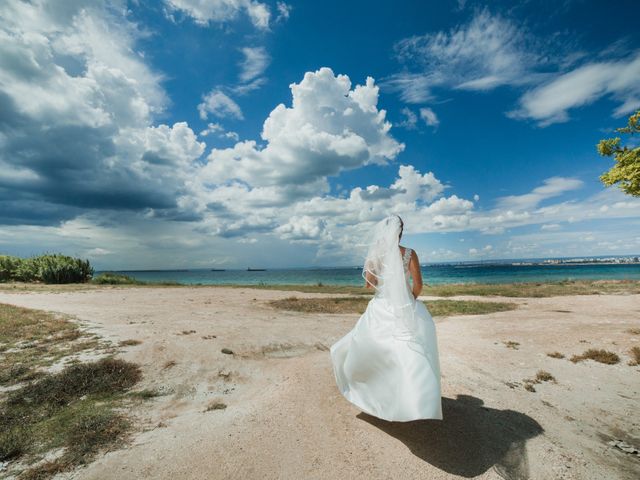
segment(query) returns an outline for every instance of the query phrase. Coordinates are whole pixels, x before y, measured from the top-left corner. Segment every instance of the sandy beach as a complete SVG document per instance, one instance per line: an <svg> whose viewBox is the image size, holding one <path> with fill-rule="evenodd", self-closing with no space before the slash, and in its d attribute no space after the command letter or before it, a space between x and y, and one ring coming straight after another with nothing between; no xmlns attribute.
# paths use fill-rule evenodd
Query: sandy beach
<svg viewBox="0 0 640 480"><path fill-rule="evenodd" d="M101 288L76 291L0 292L0 302L71 315L86 328L113 342L135 339L143 343L121 349L120 358L140 364L144 375L141 388L157 389L164 394L145 403L134 414L138 428L129 445L101 456L92 464L58 478L91 479L151 478L156 479L299 479L303 478L430 479L472 478L491 479L635 479L640 477L640 458L607 444L616 439L640 447L640 366L629 366L629 348L640 345L640 336L628 331L640 327L640 295L591 295L538 298L455 297L461 299L512 301L518 304L517 310L489 314L436 318L442 373L444 421L384 422L361 413L338 394L327 348L354 325L358 314L309 314L276 310L267 301L289 297L317 297L323 295L240 288L173 287ZM590 360L573 364L568 358L589 348L604 348L620 355L621 363L607 366ZM535 384L535 392L525 390L523 380L534 377L540 369L551 373L557 380ZM228 405L226 409L206 411L207 405L216 400ZM565 359L550 358L547 352L563 352Z"/></svg>

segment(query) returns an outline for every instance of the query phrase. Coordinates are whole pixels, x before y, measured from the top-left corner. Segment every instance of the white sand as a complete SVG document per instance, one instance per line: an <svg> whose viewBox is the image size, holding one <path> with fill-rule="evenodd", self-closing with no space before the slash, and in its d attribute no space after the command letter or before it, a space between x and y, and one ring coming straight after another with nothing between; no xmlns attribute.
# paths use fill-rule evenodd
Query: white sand
<svg viewBox="0 0 640 480"><path fill-rule="evenodd" d="M640 479L640 458L621 452L605 443L615 437L640 447L640 368L627 365L629 347L640 344L640 336L627 333L628 328L640 328L640 295L577 296L536 299L498 299L520 303L518 310L481 316L465 316L436 319L443 376L444 420L390 424L362 414L342 397L335 386L327 348L354 325L358 315L316 315L277 311L266 305L267 300L295 295L299 297L318 295L249 289L183 288L114 288L61 293L0 293L0 302L72 314L103 336L114 341L137 339L143 344L125 349L122 358L141 364L145 376L140 388L159 388L170 393L149 401L136 413L141 429L127 448L108 453L89 466L61 478L102 479L144 478L165 479L328 479L341 478L398 479L501 478L520 479ZM546 356L546 352L559 351L569 357L588 348L603 348L618 353L623 361L617 365L604 365L589 361L578 364ZM538 384L534 393L523 390L522 379L534 377L539 369L551 372L558 382ZM229 408L204 412L212 400L224 401ZM519 350L508 349L502 341L520 342ZM220 353L224 347L234 350L234 356ZM163 368L168 361L176 361L176 367Z"/></svg>

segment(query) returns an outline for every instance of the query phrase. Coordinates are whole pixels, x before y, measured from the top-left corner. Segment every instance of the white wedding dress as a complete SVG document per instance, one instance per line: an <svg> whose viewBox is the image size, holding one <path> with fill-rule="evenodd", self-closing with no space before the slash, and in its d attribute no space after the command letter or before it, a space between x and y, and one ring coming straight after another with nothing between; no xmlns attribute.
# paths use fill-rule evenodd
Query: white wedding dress
<svg viewBox="0 0 640 480"><path fill-rule="evenodd" d="M434 322L425 305L410 294L408 265L411 257L411 249L407 248L402 259L407 287L411 300L415 327L410 339L397 326L403 322L398 322L387 300L379 290L369 303L366 310L351 331L333 345L330 349L334 372L338 387L346 399L366 413L388 421L410 421L420 419L442 419L440 373L436 334Z"/></svg>

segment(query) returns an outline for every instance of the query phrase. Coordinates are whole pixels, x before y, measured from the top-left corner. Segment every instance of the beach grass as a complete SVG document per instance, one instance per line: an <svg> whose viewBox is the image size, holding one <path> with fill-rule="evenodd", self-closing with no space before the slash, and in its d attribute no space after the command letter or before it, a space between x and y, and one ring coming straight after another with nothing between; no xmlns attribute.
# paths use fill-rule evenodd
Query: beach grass
<svg viewBox="0 0 640 480"><path fill-rule="evenodd" d="M124 393L140 380L141 374L137 365L117 359L105 358L96 362L72 365L56 374L49 374L16 390L9 392L0 404L0 461L19 459L28 464L39 462L48 452L62 449L63 453L55 462L48 462L26 471L20 478L49 478L51 471L58 473L89 462L97 453L122 441L131 427L130 422L120 411L126 400Z"/></svg>
<svg viewBox="0 0 640 480"><path fill-rule="evenodd" d="M537 298L558 296L573 295L618 294L622 293L631 294L640 294L640 281L630 280L579 280L581 281L538 282L508 283L458 284L425 286L422 291L422 295L446 297L463 295L486 296L522 297L533 297Z"/></svg>
<svg viewBox="0 0 640 480"><path fill-rule="evenodd" d="M271 301L268 303L275 308L284 310L311 313L347 314L351 313L362 314L366 308L370 298L362 297L341 297L333 298L329 297L303 298L293 296L283 299ZM425 302L431 314L438 317L457 315L477 315L512 310L517 308L517 304L508 302L493 302L458 300L434 300L434 301Z"/></svg>
<svg viewBox="0 0 640 480"><path fill-rule="evenodd" d="M91 283L95 284L120 285L139 285L146 283L129 276L112 272L103 272L91 279Z"/></svg>
<svg viewBox="0 0 640 480"><path fill-rule="evenodd" d="M0 463L11 461L11 474L21 479L46 479L89 462L99 453L123 443L132 428L132 423L122 412L128 407L160 394L152 390L131 391L141 378L141 371L138 365L109 357L90 362L80 362L76 359L60 370L49 369L54 363L66 357L88 350L94 353L106 346L94 336L86 333L75 323L61 315L9 305L0 304L0 387L11 387L0 390Z"/></svg>
<svg viewBox="0 0 640 480"><path fill-rule="evenodd" d="M469 283L425 285L420 295L437 297L470 296L498 296L520 298L538 298L571 295L625 294L640 294L640 280L568 280L564 281L496 283ZM374 293L372 289L367 289L361 286L313 284L309 285L281 284L283 285L267 284L246 285L234 284L208 285L186 284L171 281L149 282L121 279L119 274L110 274L109 281L91 281L87 283L58 285L38 283L14 282L0 283L0 291L19 292L61 292L91 290L103 288L146 288L169 287L210 288L236 288L266 290L291 291L306 293L355 295L369 296Z"/></svg>
<svg viewBox="0 0 640 480"><path fill-rule="evenodd" d="M35 379L42 375L43 369L52 365L64 357L86 351L94 350L101 343L95 336L82 331L77 324L70 322L61 315L4 304L0 304L0 386L8 386Z"/></svg>
<svg viewBox="0 0 640 480"><path fill-rule="evenodd" d="M421 291L421 296L449 297L466 295L471 296L496 296L529 298L533 297L537 298L570 295L619 294L640 294L640 280L567 280L565 281L532 282L494 283L469 283L425 285ZM356 295L372 295L373 291L364 287L331 285L264 285L227 285L236 288L247 288L272 290L295 291L306 293L330 293Z"/></svg>

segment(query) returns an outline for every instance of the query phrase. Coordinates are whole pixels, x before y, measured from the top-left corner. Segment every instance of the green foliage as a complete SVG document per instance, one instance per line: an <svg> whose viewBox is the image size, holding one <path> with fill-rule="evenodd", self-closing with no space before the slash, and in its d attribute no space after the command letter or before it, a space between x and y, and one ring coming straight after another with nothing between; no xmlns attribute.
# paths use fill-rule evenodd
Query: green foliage
<svg viewBox="0 0 640 480"><path fill-rule="evenodd" d="M616 184L626 193L633 196L640 196L640 147L631 148L627 146L621 147L621 139L618 137L601 140L597 146L598 152L603 156L613 156L616 163L609 171L600 176L600 178L604 185L609 186ZM617 132L632 135L640 133L640 109L636 113L629 117L627 127L615 129Z"/></svg>
<svg viewBox="0 0 640 480"><path fill-rule="evenodd" d="M141 284L145 283L126 275L118 274L111 272L104 272L92 279L92 283L99 284L121 285L128 284Z"/></svg>
<svg viewBox="0 0 640 480"><path fill-rule="evenodd" d="M24 259L10 256L0 256L0 282L14 281L31 282L41 282L49 284L84 283L88 281L94 273L89 261L60 254L45 254Z"/></svg>
<svg viewBox="0 0 640 480"><path fill-rule="evenodd" d="M22 260L19 258L10 256L0 255L0 282L5 282L14 279L19 265Z"/></svg>

